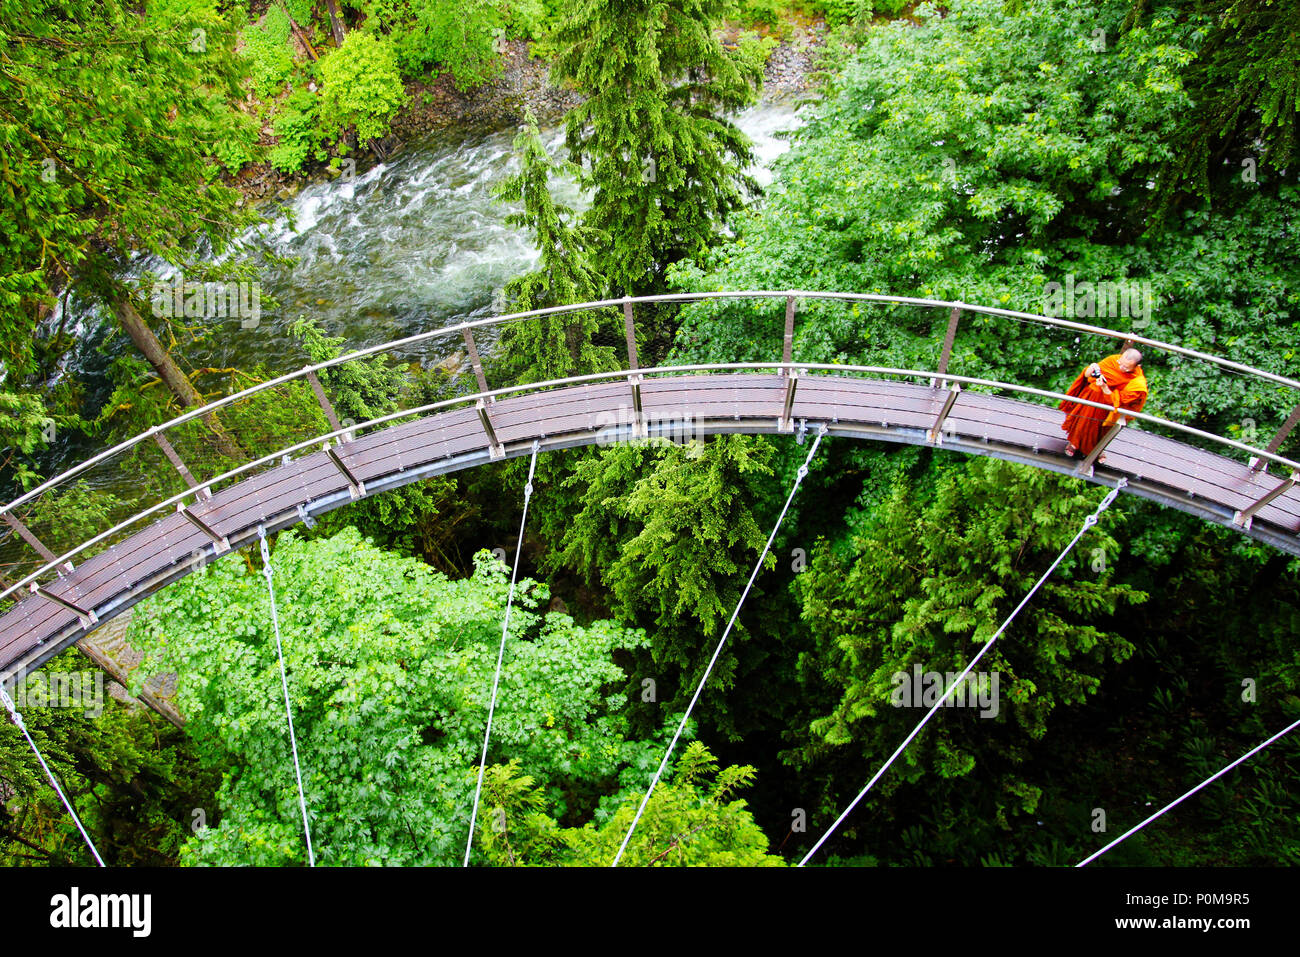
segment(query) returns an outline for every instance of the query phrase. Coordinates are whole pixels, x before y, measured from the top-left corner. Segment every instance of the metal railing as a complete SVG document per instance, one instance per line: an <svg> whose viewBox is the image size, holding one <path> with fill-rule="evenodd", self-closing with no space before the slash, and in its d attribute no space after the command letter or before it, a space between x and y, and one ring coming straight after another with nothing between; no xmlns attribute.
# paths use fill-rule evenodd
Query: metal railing
<svg viewBox="0 0 1300 957"><path fill-rule="evenodd" d="M210 497L212 488L315 445L351 439L357 432L395 421L470 403L476 404L494 452L498 445L488 410L496 399L525 392L624 378L631 379L634 391L641 377L700 372L728 372L769 369L781 375L799 371L928 379L932 385L965 384L1053 400L1067 400L1109 411L1113 407L1034 387L950 373L948 367L961 317L966 311L1116 339L1201 361L1295 390L1300 399L1300 381L1198 351L1125 332L1052 317L952 301L869 294L789 290L695 293L621 298L547 308L460 323L359 350L287 373L188 411L93 456L0 507L0 520L9 523L47 562L0 592L0 601L9 598L51 572L70 567L71 560L143 520L193 497L198 501ZM936 369L901 369L896 367L798 362L792 358L797 303L803 298L944 309L950 313ZM785 299L780 362L720 363L639 368L633 308L638 303L683 303L731 299ZM149 440L155 440L185 483L187 489L138 512L58 556L43 546L15 515L15 510ZM475 330L538 318L606 308L622 308L629 368L489 390L474 339ZM391 353L457 333L464 338L480 391L342 426L317 374L359 360ZM310 386L332 430L293 444L200 482L193 476L167 440L166 433L272 389L301 381ZM1270 461L1293 472L1300 472L1300 463L1276 453L1284 439L1300 419L1300 403L1265 449L1147 413L1124 411L1124 417L1178 432L1209 443L1249 454L1251 470ZM1118 426L1102 437L1101 448L1118 432ZM935 428L951 406L950 399ZM1098 449L1083 464L1090 464Z"/></svg>

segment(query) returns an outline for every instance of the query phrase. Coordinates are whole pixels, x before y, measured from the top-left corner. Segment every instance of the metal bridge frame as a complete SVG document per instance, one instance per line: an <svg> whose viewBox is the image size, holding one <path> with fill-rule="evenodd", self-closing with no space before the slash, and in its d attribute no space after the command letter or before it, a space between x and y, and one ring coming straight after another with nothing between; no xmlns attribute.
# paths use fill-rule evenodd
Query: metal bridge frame
<svg viewBox="0 0 1300 957"><path fill-rule="evenodd" d="M1119 479L1094 474L1095 457L1123 430L1117 422L1085 460L1075 461L1053 452L992 443L944 427L964 387L998 390L1057 401L1064 399L1110 411L1110 406L1031 387L948 373L948 363L962 311L1012 318L1113 338L1193 358L1298 390L1299 381L1181 347L1126 333L1050 317L946 301L864 294L783 291L685 294L614 299L545 309L453 325L358 351L269 380L186 413L92 457L0 508L0 516L40 552L47 563L0 593L0 598L15 597L21 589L74 611L81 626L74 632L3 664L6 671L37 665L79 638L88 627L121 613L144 597L230 549L242 547L256 538L256 529L222 536L184 503L192 497L195 508L211 499L213 487L320 444L347 484L343 491L309 501L265 524L268 531L279 530L353 501L428 477L528 453L532 441L502 442L492 416L498 400L524 393L624 380L633 421L612 429L540 437L542 451L659 436L663 430L644 421L641 391L649 381L696 373L766 371L783 384L784 400L767 423L713 419L701 423L703 433L791 433L797 420L822 421L793 413L800 382L826 382L826 375L890 377L926 380L941 406L927 429L827 419L829 435L931 445L1006 459L1113 486ZM57 557L41 545L13 513L21 505L148 439L157 442L186 483L186 490L138 513ZM919 306L951 310L940 360L935 370L796 362L792 357L795 304L801 298ZM633 303L780 298L786 299L781 362L721 363L639 369L632 310ZM537 317L610 307L622 307L631 368L489 390L473 339L473 329ZM266 390L299 380L308 382L333 430L199 483L167 442L164 432ZM342 428L316 373L355 360L390 352L459 331L465 337L479 392L393 413ZM71 559L147 518L173 508L209 539L211 552L98 607L84 608L50 592L37 581L53 571L62 579L73 571ZM1143 421L1250 455L1250 464L1239 464L1243 482L1262 490L1249 504L1234 510L1157 483L1128 478L1128 491L1239 530L1292 554L1300 554L1300 530L1256 522L1257 513L1291 490L1300 476L1300 465L1276 452L1300 416L1293 412L1265 450L1146 413L1126 412L1123 419ZM468 405L474 406L487 440L486 448L364 481L353 474L344 456L359 431ZM1270 486L1259 484L1270 463L1283 467L1286 476Z"/></svg>

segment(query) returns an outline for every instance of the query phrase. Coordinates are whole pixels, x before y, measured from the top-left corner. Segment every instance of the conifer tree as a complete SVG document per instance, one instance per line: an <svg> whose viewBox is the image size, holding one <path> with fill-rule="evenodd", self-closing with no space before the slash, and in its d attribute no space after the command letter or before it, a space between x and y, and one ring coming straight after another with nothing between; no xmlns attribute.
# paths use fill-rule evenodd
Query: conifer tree
<svg viewBox="0 0 1300 957"><path fill-rule="evenodd" d="M558 164L549 157L533 116L527 113L526 126L513 143L522 168L497 186L497 198L522 204L522 210L507 217L507 224L530 228L542 258L536 270L508 281L503 291L512 311L524 311L600 299L605 285L591 263L589 251L599 248L603 239L600 233L580 224L571 224L572 210L555 202L548 186L553 175L576 172L570 164ZM533 382L614 369L617 364L611 348L597 348L592 340L603 318L592 310L538 318L506 327L502 335L504 364L511 382Z"/></svg>
<svg viewBox="0 0 1300 957"><path fill-rule="evenodd" d="M583 223L608 233L609 243L593 253L592 264L616 293L635 295L664 291L663 272L669 264L704 253L716 240L726 216L744 203L746 190L756 190L756 184L744 171L753 161L750 139L721 115L754 102L762 83L760 66L724 49L712 31L727 9L725 0L582 0L556 35L561 51L553 66L553 79L572 83L586 99L566 115L566 142L574 163L583 164L583 183L595 192Z"/></svg>
<svg viewBox="0 0 1300 957"><path fill-rule="evenodd" d="M1155 217L1162 220L1188 197L1186 193L1220 204L1258 178L1295 182L1294 161L1300 154L1300 3L1290 0L1203 0L1191 11L1174 14L1204 26L1206 38L1180 77L1194 104L1165 136L1171 157L1164 163L1153 200ZM1148 11L1148 3L1135 0L1122 29L1141 29L1175 12L1165 5Z"/></svg>
<svg viewBox="0 0 1300 957"><path fill-rule="evenodd" d="M235 209L238 193L216 181L218 169L211 156L235 123L228 103L242 96L238 83L241 73L231 21L213 6L151 8L143 14L121 2L21 3L0 0L0 57L7 65L0 77L0 353L12 385L34 370L32 330L48 315L56 296L75 284L78 294L110 307L119 324L182 406L201 405L203 398L139 312L138 301L120 277L121 263L133 252L147 252L178 265L190 257L187 238L201 233L219 247L255 218L253 211ZM224 454L239 458L241 451L212 415L206 418ZM224 268L232 274L244 267L231 263Z"/></svg>
<svg viewBox="0 0 1300 957"><path fill-rule="evenodd" d="M830 793L857 786L864 766L879 765L939 695L921 690L922 674L958 675L1068 542L1099 499L1095 491L1079 481L995 459L975 457L939 475L931 500L901 482L863 521L843 553L819 543L806 573L795 580L812 646L799 664L808 700L819 701L806 743L783 756L802 775L835 778ZM1014 628L980 660L979 711L945 711L881 781L881 796L918 784L947 796L963 777L967 788L982 787L999 822L1034 810L1042 789L1017 769L1068 707L1079 708L1101 690L1107 662L1124 662L1135 647L1118 629L1126 609L1146 601L1148 594L1116 580L1117 541L1109 535L1120 515L1105 513L1086 541L1056 568L1051 579L1017 617ZM968 685L954 704L973 707L975 685Z"/></svg>

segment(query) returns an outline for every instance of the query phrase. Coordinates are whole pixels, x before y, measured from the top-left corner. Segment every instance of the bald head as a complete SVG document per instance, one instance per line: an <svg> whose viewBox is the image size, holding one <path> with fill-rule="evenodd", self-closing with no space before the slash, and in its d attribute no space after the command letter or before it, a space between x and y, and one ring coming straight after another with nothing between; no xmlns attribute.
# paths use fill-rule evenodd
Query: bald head
<svg viewBox="0 0 1300 957"><path fill-rule="evenodd" d="M1117 363L1124 372L1130 372L1137 368L1142 359L1142 354L1139 350L1132 348L1128 348L1122 353Z"/></svg>

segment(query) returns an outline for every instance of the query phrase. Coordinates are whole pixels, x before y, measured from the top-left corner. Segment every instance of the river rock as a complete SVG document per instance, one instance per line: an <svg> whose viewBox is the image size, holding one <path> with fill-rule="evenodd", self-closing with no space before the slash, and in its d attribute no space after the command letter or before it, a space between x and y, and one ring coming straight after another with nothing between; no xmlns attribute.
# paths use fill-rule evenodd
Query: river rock
<svg viewBox="0 0 1300 957"><path fill-rule="evenodd" d="M449 375L454 375L460 372L463 367L466 358L463 352L457 351L442 360L434 368Z"/></svg>

